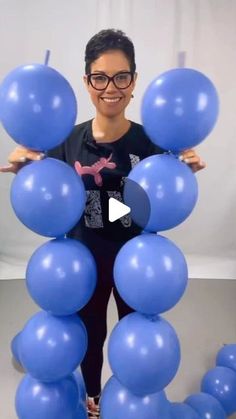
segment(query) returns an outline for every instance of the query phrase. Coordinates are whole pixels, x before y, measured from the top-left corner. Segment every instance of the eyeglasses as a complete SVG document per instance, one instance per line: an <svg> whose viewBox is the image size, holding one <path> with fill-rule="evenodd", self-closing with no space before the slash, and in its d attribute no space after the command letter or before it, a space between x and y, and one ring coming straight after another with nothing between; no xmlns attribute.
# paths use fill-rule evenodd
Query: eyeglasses
<svg viewBox="0 0 236 419"><path fill-rule="evenodd" d="M111 77L105 74L101 73L92 73L87 75L87 79L88 83L90 83L93 88L97 90L101 90L101 91L106 89L111 81L112 81L116 88L120 89L124 89L128 88L131 84L134 78L134 74L131 72L120 72L118 73L117 73Z"/></svg>

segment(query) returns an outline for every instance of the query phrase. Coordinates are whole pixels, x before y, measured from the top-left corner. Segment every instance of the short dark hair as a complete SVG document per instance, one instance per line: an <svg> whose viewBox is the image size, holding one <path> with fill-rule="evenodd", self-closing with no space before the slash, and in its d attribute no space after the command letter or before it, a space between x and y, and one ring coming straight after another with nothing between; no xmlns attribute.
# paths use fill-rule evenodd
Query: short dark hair
<svg viewBox="0 0 236 419"><path fill-rule="evenodd" d="M128 60L130 64L130 68L131 72L135 73L136 68L135 59L135 55L134 46L131 40L126 36L124 32L120 30L110 29L105 29L107 30L102 30L93 36L88 42L86 46L85 53L85 74L89 74L91 70L91 65L100 55L109 50L120 50L124 53Z"/></svg>

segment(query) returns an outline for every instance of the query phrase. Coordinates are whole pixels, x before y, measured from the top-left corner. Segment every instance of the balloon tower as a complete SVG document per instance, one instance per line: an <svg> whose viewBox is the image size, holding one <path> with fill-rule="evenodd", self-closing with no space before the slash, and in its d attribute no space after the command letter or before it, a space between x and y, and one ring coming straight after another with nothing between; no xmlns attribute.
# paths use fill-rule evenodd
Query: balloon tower
<svg viewBox="0 0 236 419"><path fill-rule="evenodd" d="M80 218L84 210L86 195L82 180L70 166L63 162L52 158L45 158L25 165L14 178L11 188L11 203L16 215L24 225L34 232L51 239L34 251L28 263L26 275L26 282L29 293L33 299L42 309L30 318L21 331L12 341L12 351L27 373L19 385L16 395L16 411L19 419L86 419L87 415L84 403L85 397L81 374L76 370L84 357L87 347L87 333L84 325L76 313L88 302L94 291L97 279L96 265L90 250L80 242L65 237L66 233L73 227ZM77 105L74 93L69 83L60 73L46 65L33 64L18 67L9 73L0 85L0 99L1 121L8 134L19 144L28 148L45 152L63 142L74 126L77 110Z"/></svg>
<svg viewBox="0 0 236 419"><path fill-rule="evenodd" d="M236 345L226 345L217 355L216 366L203 377L200 393L191 395L182 403L170 403L165 396L165 388L174 378L179 367L181 355L179 339L172 325L161 315L176 305L183 295L188 281L188 267L182 251L170 240L160 233L181 224L192 212L197 202L198 187L194 172L178 158L181 152L202 142L212 130L218 117L219 103L215 87L205 75L193 69L182 68L168 71L157 77L148 87L144 95L141 109L143 126L152 142L165 150L163 154L150 156L137 164L130 173L124 186L124 201L130 207L133 219L143 230L142 234L127 242L118 253L114 265L114 280L119 293L123 299L134 311L119 322L112 331L108 347L108 356L113 375L106 384L101 397L101 419L224 419L236 410ZM96 266L92 254L81 242L66 238L66 233L79 221L84 209L86 196L82 180L71 167L61 161L46 157L42 160L32 162L24 166L13 180L11 190L11 204L18 218L25 226L34 232L51 239L33 252L27 266L26 282L29 293L42 310L31 317L12 342L12 352L27 372L17 389L16 398L16 411L19 419L87 419L85 403L86 392L81 374L77 369L83 358L87 347L87 336L85 328L77 313L90 299L96 286ZM44 153L62 143L70 133L75 123L77 108L75 96L67 80L59 73L47 65L33 64L19 67L9 73L0 86L0 99L1 121L7 132L18 144Z"/></svg>
<svg viewBox="0 0 236 419"><path fill-rule="evenodd" d="M162 314L177 304L186 289L188 278L187 264L183 253L172 241L159 233L172 228L183 222L192 212L197 201L198 193L197 181L193 172L179 157L182 151L193 147L203 141L213 128L218 117L219 105L217 92L212 82L201 72L186 68L176 68L160 75L148 86L143 98L141 110L143 126L152 142L166 151L162 154L150 156L139 163L131 170L124 188L124 201L131 209L131 217L143 230L142 234L130 240L122 247L117 255L114 266L114 280L120 296L135 311L118 322L111 334L108 345L108 356L113 375L106 384L101 397L101 419L225 419L227 414L232 413L232 393L236 401L236 387L234 383L234 393L230 389L231 399L227 406L219 386L212 391L220 370L207 373L202 382L202 393L189 396L184 403L170 403L166 398L164 389L174 378L180 363L180 344L173 326L163 318ZM233 388L233 375L236 380L235 371L231 370L228 374L229 389ZM143 200L139 198L146 196Z"/></svg>

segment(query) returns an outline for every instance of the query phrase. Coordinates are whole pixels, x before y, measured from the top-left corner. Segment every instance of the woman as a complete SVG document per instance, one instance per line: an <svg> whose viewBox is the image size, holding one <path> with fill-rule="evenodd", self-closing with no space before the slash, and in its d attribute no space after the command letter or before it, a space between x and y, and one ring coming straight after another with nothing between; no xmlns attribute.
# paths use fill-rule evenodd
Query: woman
<svg viewBox="0 0 236 419"><path fill-rule="evenodd" d="M103 346L106 336L106 315L108 302L112 289L116 301L119 319L132 311L121 299L114 286L112 274L113 262L118 251L125 242L139 233L140 229L133 224L128 215L112 223L108 222L108 201L111 196L121 200L123 181L135 164L149 155L162 153L161 149L151 143L141 126L125 118L125 110L132 97L137 77L135 61L134 46L124 33L118 30L109 29L101 31L90 39L86 47L85 56L85 71L84 82L96 111L94 119L76 126L67 140L60 146L49 152L49 156L63 160L76 169L83 178L87 192L88 197L84 216L67 236L72 238L82 240L92 251L96 260L98 269L98 284L92 299L79 313L86 326L88 334L88 350L81 366L86 386L88 397L88 410L90 418L99 418L98 402L101 391L101 373L103 361ZM41 154L19 146L9 157L10 165L0 169L3 172L17 172L27 161L43 158ZM194 172L202 169L205 165L196 154L194 150L188 150L182 153L181 159L191 166Z"/></svg>

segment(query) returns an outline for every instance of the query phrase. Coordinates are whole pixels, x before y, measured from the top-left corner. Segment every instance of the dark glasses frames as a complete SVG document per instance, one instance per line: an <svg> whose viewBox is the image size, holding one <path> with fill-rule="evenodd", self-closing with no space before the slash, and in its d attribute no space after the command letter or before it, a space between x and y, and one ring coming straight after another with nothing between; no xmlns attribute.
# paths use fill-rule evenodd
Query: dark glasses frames
<svg viewBox="0 0 236 419"><path fill-rule="evenodd" d="M116 88L120 89L124 89L128 88L131 84L134 78L134 74L131 72L121 72L117 73L111 77L103 73L92 73L88 75L87 76L87 80L89 84L91 84L92 87L97 90L105 90L108 86L111 81L112 81Z"/></svg>

